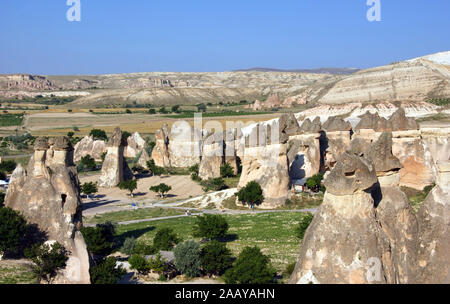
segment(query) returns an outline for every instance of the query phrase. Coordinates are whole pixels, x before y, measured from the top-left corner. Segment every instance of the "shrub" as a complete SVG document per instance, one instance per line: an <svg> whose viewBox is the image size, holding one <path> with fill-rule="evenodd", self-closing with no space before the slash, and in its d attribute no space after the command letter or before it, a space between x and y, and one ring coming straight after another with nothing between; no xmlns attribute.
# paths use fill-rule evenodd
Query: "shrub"
<svg viewBox="0 0 450 304"><path fill-rule="evenodd" d="M320 188L321 183L323 179L323 174L319 173L307 179L306 184L308 188L314 191L318 191Z"/></svg>
<svg viewBox="0 0 450 304"><path fill-rule="evenodd" d="M105 255L109 254L112 250L113 246L113 239L115 231L115 227L110 223L106 223L104 224L97 224L96 227L82 227L80 230L82 233L87 245L87 249L94 255Z"/></svg>
<svg viewBox="0 0 450 304"><path fill-rule="evenodd" d="M165 263L160 254L157 254L156 257L151 258L148 262L148 266L150 270L159 274L163 274L168 268L168 267Z"/></svg>
<svg viewBox="0 0 450 304"><path fill-rule="evenodd" d="M159 176L166 173L167 171L166 169L158 166L157 167L153 159L149 160L151 161L147 161L147 165L150 170L151 170L153 174Z"/></svg>
<svg viewBox="0 0 450 304"><path fill-rule="evenodd" d="M229 163L224 163L220 168L220 173L221 177L225 178L230 177L231 177L235 176L234 171L234 170Z"/></svg>
<svg viewBox="0 0 450 304"><path fill-rule="evenodd" d="M292 274L295 268L296 264L296 262L291 262L293 263L289 263L286 267L284 273L285 277L290 277Z"/></svg>
<svg viewBox="0 0 450 304"><path fill-rule="evenodd" d="M120 252L124 253L125 254L130 255L134 254L136 250L137 242L135 238L133 237L128 237L130 238L126 238L120 250Z"/></svg>
<svg viewBox="0 0 450 304"><path fill-rule="evenodd" d="M101 159L103 163L105 160L105 158L107 154L107 152L103 152L101 155Z"/></svg>
<svg viewBox="0 0 450 304"><path fill-rule="evenodd" d="M113 257L108 257L100 263L90 269L91 283L94 284L116 284L121 277L126 274L126 270L122 266L116 267L116 259Z"/></svg>
<svg viewBox="0 0 450 304"><path fill-rule="evenodd" d="M274 283L275 272L271 266L269 257L264 255L259 248L255 246L256 247L245 247L239 255L232 268L228 269L225 273L224 277L226 284L261 284Z"/></svg>
<svg viewBox="0 0 450 304"><path fill-rule="evenodd" d="M200 244L192 240L188 240L176 246L174 250L175 261L175 265L178 270L183 274L185 274L189 277L195 277L201 275L201 253Z"/></svg>
<svg viewBox="0 0 450 304"><path fill-rule="evenodd" d="M128 259L128 260L131 269L138 271L139 274L146 274L149 272L150 268L149 269L149 264L146 259L143 255L135 254Z"/></svg>
<svg viewBox="0 0 450 304"><path fill-rule="evenodd" d="M220 178L213 178L206 180L201 181L200 183L203 187L203 191L207 192L207 191L211 190L218 191L223 190L228 188L223 179L224 178L218 177Z"/></svg>
<svg viewBox="0 0 450 304"><path fill-rule="evenodd" d="M67 133L67 137L71 138L76 134L74 132L70 131Z"/></svg>
<svg viewBox="0 0 450 304"><path fill-rule="evenodd" d="M85 155L85 156L81 158L80 163L78 166L78 171L82 172L85 171L91 171L96 169L96 163L94 158L93 158L89 155Z"/></svg>
<svg viewBox="0 0 450 304"><path fill-rule="evenodd" d="M198 174L199 172L199 164L194 164L196 165L192 165L190 168L189 166L189 172Z"/></svg>
<svg viewBox="0 0 450 304"><path fill-rule="evenodd" d="M94 140L102 140L106 141L108 139L105 131L100 129L92 129L89 134L91 136L93 136Z"/></svg>
<svg viewBox="0 0 450 304"><path fill-rule="evenodd" d="M5 194L4 192L0 192L0 208L4 207Z"/></svg>
<svg viewBox="0 0 450 304"><path fill-rule="evenodd" d="M172 189L171 186L169 186L163 183L160 184L155 186L153 186L148 189L154 192L159 194L161 198L165 199L165 194L169 192Z"/></svg>
<svg viewBox="0 0 450 304"><path fill-rule="evenodd" d="M224 243L221 243L217 241L211 241L205 245L201 251L201 260L203 269L207 274L212 275L222 275L226 270L232 266L232 258L231 253Z"/></svg>
<svg viewBox="0 0 450 304"><path fill-rule="evenodd" d="M0 180L6 180L7 176L6 175L3 171L0 171Z"/></svg>
<svg viewBox="0 0 450 304"><path fill-rule="evenodd" d="M225 273L224 277L226 284L261 284L274 283L274 278L276 273L270 264L270 258L264 255L259 248L255 246L256 247L245 247L239 255L232 268L228 269Z"/></svg>
<svg viewBox="0 0 450 304"><path fill-rule="evenodd" d="M19 253L20 247L21 242L27 230L27 224L25 218L19 213L9 208L2 207L4 208L0 208L0 252L2 252L6 255L10 254L15 255Z"/></svg>
<svg viewBox="0 0 450 304"><path fill-rule="evenodd" d="M98 192L98 187L96 182L88 182L83 184L82 183L80 190L81 188L81 192L89 196L90 195L94 194Z"/></svg>
<svg viewBox="0 0 450 304"><path fill-rule="evenodd" d="M119 189L123 190L127 190L129 191L131 196L133 197L133 191L137 189L137 180L135 179L131 179L133 180L127 180L123 181L118 185Z"/></svg>
<svg viewBox="0 0 450 304"><path fill-rule="evenodd" d="M17 163L15 161L11 160L2 160L4 161L0 162L0 171L3 171L8 173L12 173L16 167L17 165Z"/></svg>
<svg viewBox="0 0 450 304"><path fill-rule="evenodd" d="M306 213L301 219L299 223L295 228L296 236L300 239L302 240L306 231L313 219L314 215L311 213Z"/></svg>
<svg viewBox="0 0 450 304"><path fill-rule="evenodd" d="M243 188L237 193L238 199L240 201L244 204L254 205L258 205L261 204L264 199L261 186L256 182L255 181L251 181Z"/></svg>
<svg viewBox="0 0 450 304"><path fill-rule="evenodd" d="M37 275L38 280L45 280L49 284L56 275L57 270L65 267L68 259L68 254L65 248L57 242L50 246L46 244L42 244L36 243L30 248L25 250L26 257L30 259L34 264L33 268L33 272Z"/></svg>
<svg viewBox="0 0 450 304"><path fill-rule="evenodd" d="M149 114L156 114L156 110L154 109L149 109L148 113L149 111Z"/></svg>
<svg viewBox="0 0 450 304"><path fill-rule="evenodd" d="M132 111L130 109L126 109L125 113L128 114L132 114Z"/></svg>
<svg viewBox="0 0 450 304"><path fill-rule="evenodd" d="M156 251L154 247L143 242L137 242L136 246L135 251L136 254L149 255L151 255L155 253Z"/></svg>
<svg viewBox="0 0 450 304"><path fill-rule="evenodd" d="M221 237L225 237L228 230L229 226L225 218L221 215L203 214L205 215L196 217L196 221L193 228L193 235L196 237L202 237L210 239L216 239Z"/></svg>
<svg viewBox="0 0 450 304"><path fill-rule="evenodd" d="M207 106L205 104L201 103L202 104L198 104L197 107L197 111L200 112L206 112Z"/></svg>
<svg viewBox="0 0 450 304"><path fill-rule="evenodd" d="M162 250L169 250L173 248L180 240L175 232L170 228L161 228L156 234L153 241L153 246L157 251Z"/></svg>

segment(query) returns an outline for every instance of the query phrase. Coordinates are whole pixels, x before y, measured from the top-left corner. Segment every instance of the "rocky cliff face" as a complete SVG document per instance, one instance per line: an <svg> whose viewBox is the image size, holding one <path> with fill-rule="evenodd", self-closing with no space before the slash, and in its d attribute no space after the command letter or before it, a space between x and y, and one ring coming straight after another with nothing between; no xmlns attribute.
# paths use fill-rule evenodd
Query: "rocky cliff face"
<svg viewBox="0 0 450 304"><path fill-rule="evenodd" d="M92 136L85 136L82 140L75 145L74 150L74 161L80 161L83 156L89 155L95 159L96 161L100 161L103 153L106 152L106 145L105 141L101 140L94 140Z"/></svg>
<svg viewBox="0 0 450 304"><path fill-rule="evenodd" d="M200 130L193 128L186 122L177 122L172 125L168 140L168 151L170 162L170 166L178 168L187 168L200 163L202 152L202 133Z"/></svg>
<svg viewBox="0 0 450 304"><path fill-rule="evenodd" d="M26 171L19 165L12 174L11 185L7 192L5 203L9 207L22 213L29 223L37 224L38 228L47 234L48 241L59 241L70 253L67 266L57 278L57 282L64 283L90 283L89 268L89 257L83 237L79 230L82 224L81 203L77 170L73 163L73 149L67 137L61 137L48 140L39 137L35 143L35 149L34 154L29 163Z"/></svg>
<svg viewBox="0 0 450 304"><path fill-rule="evenodd" d="M206 135L203 142L202 151L201 161L199 167L199 177L203 179L217 178L221 176L220 173L220 168L224 162L224 140L222 131L215 133Z"/></svg>
<svg viewBox="0 0 450 304"><path fill-rule="evenodd" d="M133 158L137 156L145 149L146 143L145 141L138 132L134 132L132 135L127 138L127 144L124 150L124 157L131 158Z"/></svg>
<svg viewBox="0 0 450 304"><path fill-rule="evenodd" d="M152 151L152 158L154 161L156 166L163 167L170 167L170 162L168 148L169 138L169 134L168 125L164 124L162 128L155 133L155 137L156 141L155 146Z"/></svg>
<svg viewBox="0 0 450 304"><path fill-rule="evenodd" d="M118 128L116 128L113 133L108 143L107 152L105 159L102 166L101 175L99 178L98 183L99 186L109 188L115 187L125 180L133 179L134 177L126 162L124 158L124 148L126 145L126 141L122 135L122 131Z"/></svg>

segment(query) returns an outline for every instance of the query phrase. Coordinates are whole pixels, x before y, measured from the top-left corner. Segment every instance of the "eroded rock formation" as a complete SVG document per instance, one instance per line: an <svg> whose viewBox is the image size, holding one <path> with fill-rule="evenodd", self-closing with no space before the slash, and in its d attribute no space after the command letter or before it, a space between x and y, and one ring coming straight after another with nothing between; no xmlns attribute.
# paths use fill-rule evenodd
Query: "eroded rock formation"
<svg viewBox="0 0 450 304"><path fill-rule="evenodd" d="M110 188L115 187L125 180L133 179L134 177L124 157L124 149L126 145L126 141L123 137L123 134L120 128L115 128L113 133L108 142L107 151L102 167L101 174L98 181L98 186L103 187Z"/></svg>
<svg viewBox="0 0 450 304"><path fill-rule="evenodd" d="M79 182L76 168L73 162L73 148L68 138L63 137L47 140L43 138L36 139L34 154L29 163L26 172L20 164L12 173L11 184L6 194L5 205L22 213L29 223L36 224L41 231L45 232L49 241L56 241L63 245L70 253L66 268L57 276L56 283L90 283L89 266L89 258L85 242L79 229L82 224L81 200L79 190Z"/></svg>
<svg viewBox="0 0 450 304"><path fill-rule="evenodd" d="M79 162L83 156L89 155L95 159L96 161L100 161L103 153L106 152L106 145L105 141L101 140L96 140L91 136L85 136L82 140L75 145L74 150L74 161Z"/></svg>
<svg viewBox="0 0 450 304"><path fill-rule="evenodd" d="M203 179L217 178L221 176L220 172L220 168L224 162L224 140L222 132L217 132L215 133L206 135L206 136L203 142L202 152L202 156L201 161L199 167L199 177Z"/></svg>
<svg viewBox="0 0 450 304"><path fill-rule="evenodd" d="M152 151L152 158L154 161L156 166L163 167L170 167L170 162L168 148L169 138L169 134L168 125L164 124L162 128L156 131L155 136L156 142L155 146Z"/></svg>

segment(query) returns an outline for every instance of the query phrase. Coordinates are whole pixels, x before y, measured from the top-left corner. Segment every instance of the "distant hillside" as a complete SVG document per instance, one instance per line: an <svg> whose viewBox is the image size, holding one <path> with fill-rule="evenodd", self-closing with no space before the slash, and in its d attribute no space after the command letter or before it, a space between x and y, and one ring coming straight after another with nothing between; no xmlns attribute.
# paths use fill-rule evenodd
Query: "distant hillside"
<svg viewBox="0 0 450 304"><path fill-rule="evenodd" d="M285 69L265 68L256 67L254 68L235 70L237 72L242 71L249 72L253 71L262 72L280 72L299 73L303 73L324 74L330 74L341 75L352 74L360 70L361 69L353 68L329 68L307 69Z"/></svg>

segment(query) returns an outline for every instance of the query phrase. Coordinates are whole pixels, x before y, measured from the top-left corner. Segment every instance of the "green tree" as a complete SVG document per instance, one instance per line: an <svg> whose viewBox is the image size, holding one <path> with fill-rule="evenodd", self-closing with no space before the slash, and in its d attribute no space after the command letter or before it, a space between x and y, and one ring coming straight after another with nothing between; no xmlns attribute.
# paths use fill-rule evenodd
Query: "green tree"
<svg viewBox="0 0 450 304"><path fill-rule="evenodd" d="M138 254L133 254L128 260L131 269L134 270L138 271L138 273L142 274L146 274L148 273L150 269L149 264L146 258L142 255Z"/></svg>
<svg viewBox="0 0 450 304"><path fill-rule="evenodd" d="M4 203L5 197L6 194L4 192L0 192L0 209L4 207Z"/></svg>
<svg viewBox="0 0 450 304"><path fill-rule="evenodd" d="M113 245L114 240L115 228L113 224L109 222L102 224L97 224L96 227L83 227L80 229L86 242L88 251L95 255L107 255L112 251Z"/></svg>
<svg viewBox="0 0 450 304"><path fill-rule="evenodd" d="M197 106L197 111L200 112L206 112L207 108L207 106L203 103L199 104Z"/></svg>
<svg viewBox="0 0 450 304"><path fill-rule="evenodd" d="M19 253L21 242L27 230L27 224L25 218L19 213L9 208L4 207L0 209L0 253L7 255L15 255Z"/></svg>
<svg viewBox="0 0 450 304"><path fill-rule="evenodd" d="M323 174L319 173L307 179L306 184L308 188L316 192L319 191L321 183L323 179Z"/></svg>
<svg viewBox="0 0 450 304"><path fill-rule="evenodd" d="M299 223L295 228L296 236L300 239L302 240L306 231L313 219L314 215L311 213L306 213L301 219Z"/></svg>
<svg viewBox="0 0 450 304"><path fill-rule="evenodd" d="M96 182L88 182L81 185L81 192L85 194L89 197L92 195L97 193L98 191L98 187Z"/></svg>
<svg viewBox="0 0 450 304"><path fill-rule="evenodd" d="M175 261L175 265L178 270L183 274L185 274L189 277L198 277L201 273L201 251L200 244L192 240L188 240L176 246L174 250Z"/></svg>
<svg viewBox="0 0 450 304"><path fill-rule="evenodd" d="M175 232L170 228L161 228L156 234L153 240L153 246L157 251L162 250L171 250L180 240Z"/></svg>
<svg viewBox="0 0 450 304"><path fill-rule="evenodd" d="M0 171L0 180L6 180L7 179L7 175L2 171Z"/></svg>
<svg viewBox="0 0 450 304"><path fill-rule="evenodd" d="M234 170L229 163L225 162L220 168L220 173L221 177L225 178L230 177L231 177L235 176L234 171Z"/></svg>
<svg viewBox="0 0 450 304"><path fill-rule="evenodd" d="M211 190L218 191L223 190L228 188L228 187L225 183L224 179L221 177L217 178L211 178L207 180L203 180L199 183L203 186L203 191L207 192L207 191Z"/></svg>
<svg viewBox="0 0 450 304"><path fill-rule="evenodd" d="M201 257L202 267L205 272L209 275L221 275L228 269L232 266L232 258L231 251L227 248L225 243L221 243L216 240L209 242L202 248L201 253Z"/></svg>
<svg viewBox="0 0 450 304"><path fill-rule="evenodd" d="M243 188L237 193L238 199L240 201L244 204L247 204L251 206L256 205L258 205L262 203L264 199L262 189L260 185L256 182L255 181L251 181Z"/></svg>
<svg viewBox="0 0 450 304"><path fill-rule="evenodd" d="M67 137L71 138L76 134L74 132L70 131L67 133Z"/></svg>
<svg viewBox="0 0 450 304"><path fill-rule="evenodd" d="M120 250L120 252L128 255L131 255L135 253L137 245L137 242L135 238L133 237L128 237L130 238L126 238Z"/></svg>
<svg viewBox="0 0 450 304"><path fill-rule="evenodd" d="M155 176L159 176L166 173L166 169L158 166L157 167L153 159L150 160L146 162L148 167L152 172Z"/></svg>
<svg viewBox="0 0 450 304"><path fill-rule="evenodd" d="M132 114L132 111L130 109L126 109L125 113L128 114Z"/></svg>
<svg viewBox="0 0 450 304"><path fill-rule="evenodd" d="M129 180L123 181L118 185L119 189L124 190L128 190L130 193L131 197L133 197L133 191L137 189L137 180L135 179L131 179L133 180Z"/></svg>
<svg viewBox="0 0 450 304"><path fill-rule="evenodd" d="M270 258L264 255L258 247L250 247L246 246L242 251L234 263L232 268L228 269L225 273L224 277L226 284L261 284L274 283L276 273L270 264Z"/></svg>
<svg viewBox="0 0 450 304"><path fill-rule="evenodd" d="M116 267L117 262L116 258L112 257L108 257L100 263L90 269L91 283L94 284L117 284L118 280L126 274L126 270L121 266Z"/></svg>
<svg viewBox="0 0 450 304"><path fill-rule="evenodd" d="M86 155L82 157L78 166L78 171L80 171L82 172L95 170L97 166L94 157L93 159L90 155Z"/></svg>
<svg viewBox="0 0 450 304"><path fill-rule="evenodd" d="M105 160L105 158L107 154L107 152L103 152L101 155L102 164Z"/></svg>
<svg viewBox="0 0 450 304"><path fill-rule="evenodd" d="M102 140L107 141L108 139L105 131L100 129L92 129L89 134L91 136L93 136L94 140Z"/></svg>
<svg viewBox="0 0 450 304"><path fill-rule="evenodd" d="M161 256L162 255L158 253L155 257L150 258L148 262L149 269L159 274L161 274L165 272L168 268L168 267L164 261Z"/></svg>
<svg viewBox="0 0 450 304"><path fill-rule="evenodd" d="M15 169L17 165L17 163L15 161L11 160L2 160L4 161L0 162L0 171L3 171L8 173L12 173Z"/></svg>
<svg viewBox="0 0 450 304"><path fill-rule="evenodd" d="M33 268L33 272L37 275L38 280L44 280L49 283L50 283L56 275L58 269L64 268L68 259L68 254L66 250L60 243L56 242L50 246L46 244L42 244L36 243L30 248L25 250L25 256L31 260L34 264Z"/></svg>
<svg viewBox="0 0 450 304"><path fill-rule="evenodd" d="M162 106L159 110L158 112L162 114L167 114L168 112L165 107L166 106Z"/></svg>
<svg viewBox="0 0 450 304"><path fill-rule="evenodd" d="M149 114L156 114L156 110L152 108L148 110Z"/></svg>
<svg viewBox="0 0 450 304"><path fill-rule="evenodd" d="M228 231L229 226L224 216L218 215L209 214L205 214L202 216L197 216L196 221L193 227L193 236L197 237L201 237L209 239L214 239L221 238L225 237Z"/></svg>
<svg viewBox="0 0 450 304"><path fill-rule="evenodd" d="M171 107L171 111L174 113L178 113L182 112L180 110L180 105L175 105Z"/></svg>
<svg viewBox="0 0 450 304"><path fill-rule="evenodd" d="M169 192L172 188L164 183L161 183L161 184L154 186L153 186L148 189L154 192L159 194L161 198L165 199L165 194Z"/></svg>

